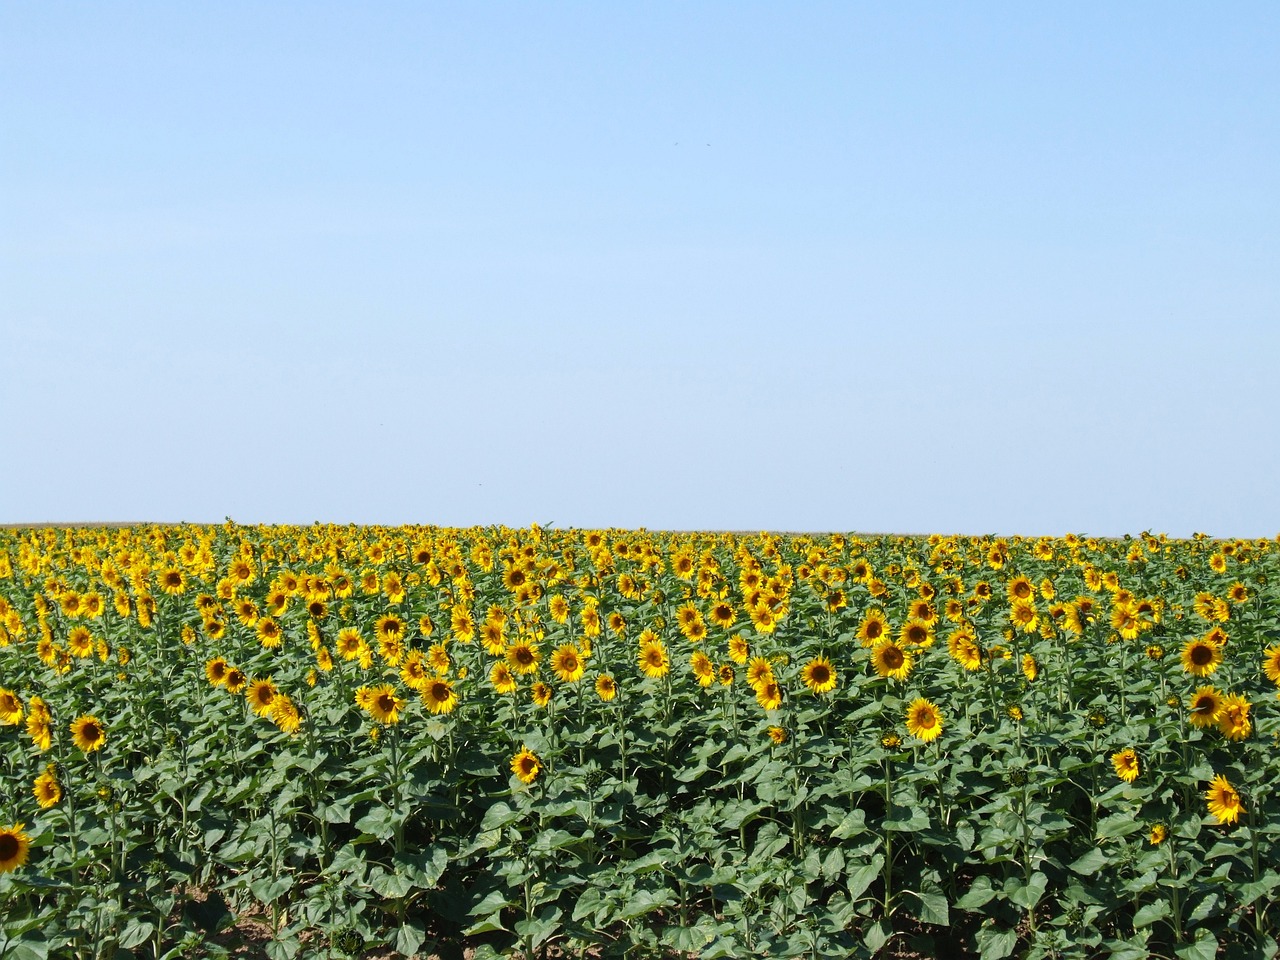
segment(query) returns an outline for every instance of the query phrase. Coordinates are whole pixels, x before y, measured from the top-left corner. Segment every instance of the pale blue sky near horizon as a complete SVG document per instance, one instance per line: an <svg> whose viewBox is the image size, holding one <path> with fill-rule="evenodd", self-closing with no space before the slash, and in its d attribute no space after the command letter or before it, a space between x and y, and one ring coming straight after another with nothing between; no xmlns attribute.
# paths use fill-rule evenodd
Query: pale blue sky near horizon
<svg viewBox="0 0 1280 960"><path fill-rule="evenodd" d="M1254 537L1280 534L1280 7L1274 4L442 3L7 3L0 13L0 521L352 522L1102 535L1156 531Z"/></svg>

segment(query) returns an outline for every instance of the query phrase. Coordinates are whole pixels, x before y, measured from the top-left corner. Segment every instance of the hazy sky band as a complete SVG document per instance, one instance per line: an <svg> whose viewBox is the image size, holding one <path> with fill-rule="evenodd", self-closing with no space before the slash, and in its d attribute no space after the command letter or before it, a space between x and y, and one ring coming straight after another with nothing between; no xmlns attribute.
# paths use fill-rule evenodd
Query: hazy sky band
<svg viewBox="0 0 1280 960"><path fill-rule="evenodd" d="M0 7L0 432L0 520L350 521L1028 533L1169 531L1258 536L1279 532L1276 369L1280 316L1280 12L1271 5L790 5L217 5L11 3Z"/></svg>

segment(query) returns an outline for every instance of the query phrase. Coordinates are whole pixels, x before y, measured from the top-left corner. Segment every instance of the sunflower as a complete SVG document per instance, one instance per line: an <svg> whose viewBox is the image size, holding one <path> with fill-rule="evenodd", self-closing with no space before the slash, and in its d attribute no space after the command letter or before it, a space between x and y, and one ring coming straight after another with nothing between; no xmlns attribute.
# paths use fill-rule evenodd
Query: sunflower
<svg viewBox="0 0 1280 960"><path fill-rule="evenodd" d="M71 654L78 658L85 658L92 655L94 647L94 638L88 628L81 626L77 626L70 631L67 637L67 647Z"/></svg>
<svg viewBox="0 0 1280 960"><path fill-rule="evenodd" d="M1218 719L1218 726L1221 733L1230 740L1244 740L1251 734L1253 728L1249 715L1251 704L1242 694L1229 694L1224 699L1220 715Z"/></svg>
<svg viewBox="0 0 1280 960"><path fill-rule="evenodd" d="M716 668L714 662L701 650L697 650L691 655L690 664L691 671L701 687L708 687L714 683L716 678Z"/></svg>
<svg viewBox="0 0 1280 960"><path fill-rule="evenodd" d="M38 696L32 696L29 706L29 711L26 722L27 732L34 745L43 752L49 750L52 744L52 716L44 700Z"/></svg>
<svg viewBox="0 0 1280 960"><path fill-rule="evenodd" d="M613 677L607 674L603 674L597 677L595 684L595 688L597 695L601 701L611 701L617 695L617 684Z"/></svg>
<svg viewBox="0 0 1280 960"><path fill-rule="evenodd" d="M235 667L229 667L226 673L224 685L228 692L232 694L238 694L242 692L248 684L248 677L243 671Z"/></svg>
<svg viewBox="0 0 1280 960"><path fill-rule="evenodd" d="M7 725L18 725L23 721L25 714L24 708L21 700L15 692L6 688L0 688L0 723Z"/></svg>
<svg viewBox="0 0 1280 960"><path fill-rule="evenodd" d="M508 663L516 673L525 675L535 673L538 668L540 657L536 643L521 640L513 644L506 649L505 656Z"/></svg>
<svg viewBox="0 0 1280 960"><path fill-rule="evenodd" d="M0 874L10 872L17 869L25 864L27 859L30 845L30 838L24 831L25 824L17 823L0 829Z"/></svg>
<svg viewBox="0 0 1280 960"><path fill-rule="evenodd" d="M371 688L367 698L367 710L378 724L390 725L398 723L400 719L400 711L405 707L407 700L397 695L393 685L388 683Z"/></svg>
<svg viewBox="0 0 1280 960"><path fill-rule="evenodd" d="M872 647L881 641L889 632L889 623L884 613L877 608L871 608L864 617L857 631L857 636L863 647Z"/></svg>
<svg viewBox="0 0 1280 960"><path fill-rule="evenodd" d="M725 601L720 601L713 605L710 613L710 617L713 623L719 627L727 630L735 622L736 616L732 605Z"/></svg>
<svg viewBox="0 0 1280 960"><path fill-rule="evenodd" d="M909 733L913 736L925 742L930 742L940 736L943 726L943 715L937 706L925 698L918 698L909 705L906 717L906 723Z"/></svg>
<svg viewBox="0 0 1280 960"><path fill-rule="evenodd" d="M1140 773L1140 765L1138 756L1134 748L1127 748L1112 755L1111 760L1114 769L1118 777L1128 783L1134 782Z"/></svg>
<svg viewBox="0 0 1280 960"><path fill-rule="evenodd" d="M735 635L728 640L728 657L734 662L740 665L744 665L748 662L750 654L750 649L749 644L746 638L739 635Z"/></svg>
<svg viewBox="0 0 1280 960"><path fill-rule="evenodd" d="M282 732L291 735L297 732L301 725L301 715L296 705L290 697L280 692L273 698L268 716Z"/></svg>
<svg viewBox="0 0 1280 960"><path fill-rule="evenodd" d="M256 625L256 632L261 645L265 648L278 648L283 640L283 631L278 621L268 616L260 619Z"/></svg>
<svg viewBox="0 0 1280 960"><path fill-rule="evenodd" d="M784 728L777 726L769 726L767 730L767 734L770 740L776 745L781 745L785 744L788 738L788 733Z"/></svg>
<svg viewBox="0 0 1280 960"><path fill-rule="evenodd" d="M932 645L935 639L933 626L925 621L917 619L909 619L900 630L899 639L903 645L911 645L926 648Z"/></svg>
<svg viewBox="0 0 1280 960"><path fill-rule="evenodd" d="M900 646L891 640L880 643L873 649L872 658L872 664L880 677L898 680L905 680L912 670L913 664L912 657Z"/></svg>
<svg viewBox="0 0 1280 960"><path fill-rule="evenodd" d="M782 693L780 687L771 675L766 679L762 680L755 688L757 701L764 710L769 711L780 709L782 702Z"/></svg>
<svg viewBox="0 0 1280 960"><path fill-rule="evenodd" d="M1163 843L1167 839L1168 833L1168 827L1163 823L1157 823L1152 825L1149 834L1148 840L1151 845L1157 846Z"/></svg>
<svg viewBox="0 0 1280 960"><path fill-rule="evenodd" d="M1204 677L1213 673L1223 661L1222 649L1218 644L1210 642L1204 639L1191 639L1185 644L1181 656L1183 670L1197 677Z"/></svg>
<svg viewBox="0 0 1280 960"><path fill-rule="evenodd" d="M490 618L480 627L480 636L482 644L489 655L494 656L501 656L506 648L504 633L505 626L503 621Z"/></svg>
<svg viewBox="0 0 1280 960"><path fill-rule="evenodd" d="M751 606L749 615L753 625L758 633L767 635L773 633L776 628L779 619L772 607L766 603L762 602Z"/></svg>
<svg viewBox="0 0 1280 960"><path fill-rule="evenodd" d="M1246 812L1239 794L1223 775L1216 775L1205 794L1209 813L1215 817L1220 824L1235 824L1241 812Z"/></svg>
<svg viewBox="0 0 1280 960"><path fill-rule="evenodd" d="M983 663L983 653L972 634L967 630L962 628L954 631L948 636L948 647L949 655L964 669L971 672L979 670Z"/></svg>
<svg viewBox="0 0 1280 960"><path fill-rule="evenodd" d="M62 798L62 789L56 774L56 769L55 765L49 765L44 772L37 777L33 786L33 793L40 807L44 809L48 809L56 805Z"/></svg>
<svg viewBox="0 0 1280 960"><path fill-rule="evenodd" d="M517 683L509 667L505 662L500 661L494 663L490 669L489 681L499 695L508 695L517 691Z"/></svg>
<svg viewBox="0 0 1280 960"><path fill-rule="evenodd" d="M82 715L70 724L70 729L75 744L83 753L90 753L99 749L104 745L106 737L105 727L99 719L91 715Z"/></svg>
<svg viewBox="0 0 1280 960"><path fill-rule="evenodd" d="M384 637L393 637L397 639L402 639L406 632L406 625L404 620L399 616L393 613L388 613L378 618L375 624L375 634L380 639Z"/></svg>
<svg viewBox="0 0 1280 960"><path fill-rule="evenodd" d="M1263 662L1263 669L1267 677L1274 683L1280 685L1280 645L1268 648L1265 652Z"/></svg>
<svg viewBox="0 0 1280 960"><path fill-rule="evenodd" d="M557 648L551 656L551 667L558 679L565 683L573 683L578 681L583 675L585 669L582 656L577 648L571 644L564 644Z"/></svg>
<svg viewBox="0 0 1280 960"><path fill-rule="evenodd" d="M1023 655L1021 663L1022 671L1024 675L1029 682L1035 682L1038 676L1039 668L1037 662L1032 654L1028 653Z"/></svg>
<svg viewBox="0 0 1280 960"><path fill-rule="evenodd" d="M829 659L824 656L820 656L811 660L802 668L801 676L804 683L814 694L825 695L836 688L838 680L837 673Z"/></svg>
<svg viewBox="0 0 1280 960"><path fill-rule="evenodd" d="M640 646L638 657L638 664L641 671L646 677L656 679L664 676L669 672L670 662L665 645L661 640L656 638L647 641Z"/></svg>
<svg viewBox="0 0 1280 960"><path fill-rule="evenodd" d="M336 651L343 660L350 661L359 658L362 649L366 644L358 629L351 627L340 629L334 642Z"/></svg>
<svg viewBox="0 0 1280 960"><path fill-rule="evenodd" d="M245 695L253 711L257 716L264 717L269 714L271 704L278 691L272 680L268 678L255 680L250 683Z"/></svg>
<svg viewBox="0 0 1280 960"><path fill-rule="evenodd" d="M756 688L763 683L774 680L772 664L767 657L758 656L750 659L747 669L746 676L747 682L752 688Z"/></svg>
<svg viewBox="0 0 1280 960"><path fill-rule="evenodd" d="M431 645L426 654L426 662L435 673L440 676L446 675L451 667L451 660L446 645L441 643Z"/></svg>
<svg viewBox="0 0 1280 960"><path fill-rule="evenodd" d="M435 678L428 682L421 692L421 698L431 713L440 715L452 712L459 702L459 697L451 682L442 678Z"/></svg>
<svg viewBox="0 0 1280 960"><path fill-rule="evenodd" d="M553 693L552 688L544 682L539 681L535 683L531 689L531 699L534 704L539 707L545 707L550 703Z"/></svg>
<svg viewBox="0 0 1280 960"><path fill-rule="evenodd" d="M538 776L542 769L542 763L536 755L525 746L511 759L510 767L512 774L518 778L522 783L531 784Z"/></svg>

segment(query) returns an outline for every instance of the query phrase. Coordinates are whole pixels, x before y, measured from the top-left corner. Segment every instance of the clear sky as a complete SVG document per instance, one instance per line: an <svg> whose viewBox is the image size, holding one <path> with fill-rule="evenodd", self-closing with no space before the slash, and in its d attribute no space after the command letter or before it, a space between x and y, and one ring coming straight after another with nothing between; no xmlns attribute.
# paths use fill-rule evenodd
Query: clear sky
<svg viewBox="0 0 1280 960"><path fill-rule="evenodd" d="M276 3L10 2L0 17L0 522L105 520L420 523L923 532L1276 535L1280 517L1280 4L1266 3Z"/></svg>

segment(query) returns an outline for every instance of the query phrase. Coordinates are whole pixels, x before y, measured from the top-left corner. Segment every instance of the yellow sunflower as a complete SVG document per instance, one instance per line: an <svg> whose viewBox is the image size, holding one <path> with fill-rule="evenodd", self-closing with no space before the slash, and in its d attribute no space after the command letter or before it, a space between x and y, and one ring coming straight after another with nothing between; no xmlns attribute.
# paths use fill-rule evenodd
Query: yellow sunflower
<svg viewBox="0 0 1280 960"><path fill-rule="evenodd" d="M770 711L780 709L782 702L782 693L780 687L771 675L766 679L762 680L755 688L757 701L763 710Z"/></svg>
<svg viewBox="0 0 1280 960"><path fill-rule="evenodd" d="M1140 763L1136 751L1132 748L1127 748L1112 755L1111 760L1114 769L1118 777L1128 783L1133 783L1140 774Z"/></svg>
<svg viewBox="0 0 1280 960"><path fill-rule="evenodd" d="M1208 812L1216 818L1220 824L1235 824L1240 814L1246 811L1242 803L1240 795L1223 775L1218 775L1213 778L1205 795L1207 802Z"/></svg>
<svg viewBox="0 0 1280 960"><path fill-rule="evenodd" d="M690 669L701 687L708 687L714 683L716 678L716 667L712 660L701 650L696 650L690 658Z"/></svg>
<svg viewBox="0 0 1280 960"><path fill-rule="evenodd" d="M1191 639L1185 644L1181 656L1181 660L1184 671L1198 677L1204 677L1214 673L1223 660L1222 648L1217 644L1203 639Z"/></svg>
<svg viewBox="0 0 1280 960"><path fill-rule="evenodd" d="M541 708L546 707L551 701L553 694L552 688L544 682L539 681L535 683L531 689L531 698L534 704Z"/></svg>
<svg viewBox="0 0 1280 960"><path fill-rule="evenodd" d="M884 613L876 607L867 612L860 624L857 635L862 647L873 647L888 635L890 629L888 621Z"/></svg>
<svg viewBox="0 0 1280 960"><path fill-rule="evenodd" d="M825 695L836 688L838 681L837 673L829 659L824 656L819 656L809 661L802 669L801 674L803 682L814 694Z"/></svg>
<svg viewBox="0 0 1280 960"><path fill-rule="evenodd" d="M278 693L272 701L268 716L282 732L291 735L296 733L301 728L301 715L297 706L290 697L282 693Z"/></svg>
<svg viewBox="0 0 1280 960"><path fill-rule="evenodd" d="M97 717L90 715L82 715L71 723L70 728L75 745L83 752L90 753L99 749L105 744L106 730L103 724Z"/></svg>
<svg viewBox="0 0 1280 960"><path fill-rule="evenodd" d="M454 689L451 682L442 678L437 678L428 682L421 693L421 697L424 703L433 714L441 715L449 713L455 709L459 700L458 694Z"/></svg>
<svg viewBox="0 0 1280 960"><path fill-rule="evenodd" d="M1206 728L1216 725L1221 717L1225 701L1222 693L1212 686L1202 686L1196 690L1188 702L1189 718L1192 725L1201 728Z"/></svg>
<svg viewBox="0 0 1280 960"><path fill-rule="evenodd" d="M893 641L885 641L874 647L872 655L872 663L877 673L884 678L890 678L901 681L906 679L912 670L913 664L911 656L901 647Z"/></svg>
<svg viewBox="0 0 1280 960"><path fill-rule="evenodd" d="M6 827L0 827L0 874L14 871L26 863L30 846L30 838L24 831L25 824L17 823Z"/></svg>
<svg viewBox="0 0 1280 960"><path fill-rule="evenodd" d="M655 679L663 677L669 672L670 662L665 645L660 639L653 639L642 644L639 650L638 663L641 672L647 677Z"/></svg>
<svg viewBox="0 0 1280 960"><path fill-rule="evenodd" d="M542 769L542 763L538 757L525 746L511 759L510 768L512 772L522 783L531 784L538 776Z"/></svg>
<svg viewBox="0 0 1280 960"><path fill-rule="evenodd" d="M517 674L531 674L537 671L540 660L537 644L521 640L507 647L505 654L507 662Z"/></svg>
<svg viewBox="0 0 1280 960"><path fill-rule="evenodd" d="M578 649L573 644L564 644L557 648L551 656L551 667L556 676L564 683L574 683L582 678L585 668L583 659Z"/></svg>
<svg viewBox="0 0 1280 960"><path fill-rule="evenodd" d="M1251 734L1253 728L1249 715L1251 705L1247 698L1239 694L1229 694L1224 699L1218 721L1219 730L1227 738L1233 740L1244 740Z"/></svg>
<svg viewBox="0 0 1280 960"><path fill-rule="evenodd" d="M257 716L264 717L269 714L272 702L278 692L276 687L270 678L253 680L249 685L245 695L253 711Z"/></svg>
<svg viewBox="0 0 1280 960"><path fill-rule="evenodd" d="M50 764L36 779L33 786L33 793L41 808L48 809L56 805L62 799L62 789L56 774L56 768Z"/></svg>
<svg viewBox="0 0 1280 960"><path fill-rule="evenodd" d="M607 702L613 700L617 693L617 684L613 677L607 674L599 675L595 683L595 688L597 695L601 701Z"/></svg>
<svg viewBox="0 0 1280 960"><path fill-rule="evenodd" d="M918 698L909 705L906 717L906 723L909 733L913 736L925 742L930 742L936 739L942 733L944 718L938 707L930 701L924 698Z"/></svg>
<svg viewBox="0 0 1280 960"><path fill-rule="evenodd" d="M390 725L398 723L400 719L400 711L404 709L407 701L403 698L397 695L393 685L388 683L371 688L367 698L368 702L367 710L376 722L385 725Z"/></svg>
<svg viewBox="0 0 1280 960"><path fill-rule="evenodd" d="M7 725L18 725L24 720L25 714L23 703L15 691L5 688L0 688L0 723Z"/></svg>

